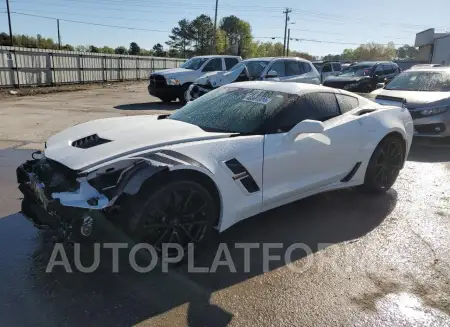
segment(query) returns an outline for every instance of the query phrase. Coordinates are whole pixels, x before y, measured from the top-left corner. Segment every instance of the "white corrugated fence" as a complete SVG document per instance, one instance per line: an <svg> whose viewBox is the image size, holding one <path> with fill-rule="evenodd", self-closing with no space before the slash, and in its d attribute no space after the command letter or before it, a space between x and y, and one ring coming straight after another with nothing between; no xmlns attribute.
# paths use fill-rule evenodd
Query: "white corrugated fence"
<svg viewBox="0 0 450 327"><path fill-rule="evenodd" d="M41 86L98 82L134 80L148 79L150 73L158 70L179 67L185 59L110 54L92 53L70 51L0 46L0 87Z"/></svg>

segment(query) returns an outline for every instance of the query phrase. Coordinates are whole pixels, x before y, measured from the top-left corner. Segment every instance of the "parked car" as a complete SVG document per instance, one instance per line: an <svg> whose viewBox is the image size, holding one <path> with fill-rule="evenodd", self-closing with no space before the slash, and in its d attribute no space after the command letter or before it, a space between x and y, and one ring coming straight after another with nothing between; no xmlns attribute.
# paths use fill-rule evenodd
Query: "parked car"
<svg viewBox="0 0 450 327"><path fill-rule="evenodd" d="M354 92L368 93L376 89L377 83L389 81L400 73L401 69L394 62L386 61L384 62L362 62L352 65L346 70L342 72L337 76L328 77L323 83L322 85L342 89Z"/></svg>
<svg viewBox="0 0 450 327"><path fill-rule="evenodd" d="M320 84L320 75L310 61L304 59L292 57L271 57L269 58L254 58L243 61L237 64L227 72L216 72L206 74L198 79L195 83L190 86L189 92L190 100L193 100L214 89L230 83L245 81L262 80L285 82L296 82L303 83Z"/></svg>
<svg viewBox="0 0 450 327"><path fill-rule="evenodd" d="M114 117L87 122L69 128L49 138L43 154L34 154L35 159L27 161L16 170L19 187L23 194L22 211L37 227L49 227L60 233L61 241L77 242L98 240L108 222L120 229L135 243L145 242L161 253L163 244L176 243L186 250L189 243L199 243L215 230L221 232L242 220L273 208L322 192L361 185L368 191L383 193L391 188L404 164L412 142L413 126L409 112L399 107L382 106L352 93L305 83L281 83L254 81L223 86L188 104L171 115Z"/></svg>
<svg viewBox="0 0 450 327"><path fill-rule="evenodd" d="M372 92L373 95L381 96L388 101L391 98L404 98L406 101L406 105L412 116L414 122L415 136L430 137L450 137L450 68L447 67L425 68L409 70L403 72L386 85L380 84L378 89Z"/></svg>
<svg viewBox="0 0 450 327"><path fill-rule="evenodd" d="M162 70L151 74L148 88L149 94L158 98L165 102L169 102L178 99L181 103L186 103L188 98L188 90L190 85L207 72L225 71L236 65L242 58L238 56L216 55L211 55L209 56L200 56L191 58L178 68Z"/></svg>
<svg viewBox="0 0 450 327"><path fill-rule="evenodd" d="M314 61L313 64L319 72L321 80L321 84L328 77L334 75L338 75L342 70L342 66L340 62L336 61Z"/></svg>
<svg viewBox="0 0 450 327"><path fill-rule="evenodd" d="M439 67L443 67L443 65L439 64L416 64L418 65L414 65L409 69L419 69L426 68Z"/></svg>

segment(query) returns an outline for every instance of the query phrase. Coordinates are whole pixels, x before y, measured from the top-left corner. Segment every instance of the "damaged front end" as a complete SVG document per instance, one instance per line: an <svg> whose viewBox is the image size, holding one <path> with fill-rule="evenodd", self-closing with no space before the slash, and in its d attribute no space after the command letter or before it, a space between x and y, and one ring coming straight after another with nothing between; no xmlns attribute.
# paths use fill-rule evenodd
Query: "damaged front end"
<svg viewBox="0 0 450 327"><path fill-rule="evenodd" d="M22 202L22 212L38 229L50 229L58 232L59 240L71 242L81 242L87 240L98 240L102 238L102 228L96 227L97 221L114 221L114 214L120 206L120 202L123 198L137 193L145 180L158 172L167 169L165 165L158 163L153 164L145 158L132 158L119 161L102 167L90 172L82 172L73 170L55 161L41 155L42 158L30 160L18 167L16 171L19 189L24 195Z"/></svg>

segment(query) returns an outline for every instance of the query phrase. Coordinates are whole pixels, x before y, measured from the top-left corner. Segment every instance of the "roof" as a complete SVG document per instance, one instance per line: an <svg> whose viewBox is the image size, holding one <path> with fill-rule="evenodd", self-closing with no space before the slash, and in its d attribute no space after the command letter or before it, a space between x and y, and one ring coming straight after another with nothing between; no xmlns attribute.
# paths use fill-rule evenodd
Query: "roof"
<svg viewBox="0 0 450 327"><path fill-rule="evenodd" d="M296 60L300 61L309 62L309 61L303 58L297 57L262 57L258 58L250 58L243 60L247 62L252 61L270 61L282 59Z"/></svg>
<svg viewBox="0 0 450 327"><path fill-rule="evenodd" d="M423 66L425 67L412 67L407 71L418 71L435 72L450 72L450 67L445 66L437 67Z"/></svg>
<svg viewBox="0 0 450 327"><path fill-rule="evenodd" d="M231 87L245 88L252 89L257 89L271 91L287 93L294 94L300 94L312 92L317 91L331 91L336 93L336 89L318 85L303 83L290 82L286 82L280 83L281 82L261 81L251 81L249 82L240 82L229 85Z"/></svg>
<svg viewBox="0 0 450 327"><path fill-rule="evenodd" d="M197 58L212 58L216 57L223 58L221 57L237 58L241 58L240 56L228 55L204 55L202 56L194 56Z"/></svg>

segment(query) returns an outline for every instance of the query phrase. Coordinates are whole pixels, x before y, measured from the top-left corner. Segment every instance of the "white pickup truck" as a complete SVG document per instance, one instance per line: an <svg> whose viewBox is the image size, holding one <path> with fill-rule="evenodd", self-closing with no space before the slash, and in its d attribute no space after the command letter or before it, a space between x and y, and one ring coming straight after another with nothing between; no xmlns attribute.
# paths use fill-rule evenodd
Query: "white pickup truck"
<svg viewBox="0 0 450 327"><path fill-rule="evenodd" d="M162 70L151 74L148 88L149 94L158 98L165 102L169 102L177 99L184 104L188 101L188 90L190 85L207 72L227 71L243 59L239 56L217 55L210 55L208 56L200 56L194 57L185 62L178 68Z"/></svg>

